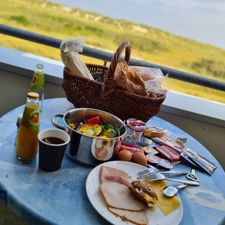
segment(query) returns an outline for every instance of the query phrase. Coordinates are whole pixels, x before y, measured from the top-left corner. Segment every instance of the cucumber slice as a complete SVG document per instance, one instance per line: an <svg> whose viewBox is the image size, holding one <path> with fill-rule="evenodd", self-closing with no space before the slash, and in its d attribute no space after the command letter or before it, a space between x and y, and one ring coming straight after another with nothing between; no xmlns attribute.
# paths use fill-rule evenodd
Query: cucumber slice
<svg viewBox="0 0 225 225"><path fill-rule="evenodd" d="M92 136L95 134L93 129L88 129L83 132L85 135Z"/></svg>
<svg viewBox="0 0 225 225"><path fill-rule="evenodd" d="M101 134L102 130L102 129L101 125L96 124L96 125L93 126L94 134L97 136Z"/></svg>

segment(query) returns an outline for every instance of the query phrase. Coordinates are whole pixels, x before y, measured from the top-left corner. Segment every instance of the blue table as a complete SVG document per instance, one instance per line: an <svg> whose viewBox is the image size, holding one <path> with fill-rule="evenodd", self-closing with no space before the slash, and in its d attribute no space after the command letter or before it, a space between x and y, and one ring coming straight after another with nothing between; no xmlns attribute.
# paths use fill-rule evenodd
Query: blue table
<svg viewBox="0 0 225 225"><path fill-rule="evenodd" d="M86 178L91 168L81 164L72 161L66 157L64 158L61 170L51 173L44 172L38 169L38 161L36 158L30 165L24 165L16 160L15 154L16 120L18 115L22 112L24 105L9 112L0 119L0 197L7 205L11 209L23 218L30 224L39 225L49 224L70 225L76 224L83 225L89 225L108 224L94 209L87 198L85 191L85 184ZM185 189L180 195L184 206L184 213L181 225L202 225L223 224L225 216L225 174L222 168L217 161L209 152L206 148L185 132L171 124L154 116L149 122L149 124L165 128L169 131L171 137L188 137L187 145L205 156L215 163L218 167L212 177L198 171L197 174L200 179L201 187L194 187ZM41 115L41 129L52 127L50 120L53 115L57 113L63 113L74 107L65 99L62 98L58 99L44 100L44 109ZM176 169L184 169L185 165L179 164Z"/></svg>

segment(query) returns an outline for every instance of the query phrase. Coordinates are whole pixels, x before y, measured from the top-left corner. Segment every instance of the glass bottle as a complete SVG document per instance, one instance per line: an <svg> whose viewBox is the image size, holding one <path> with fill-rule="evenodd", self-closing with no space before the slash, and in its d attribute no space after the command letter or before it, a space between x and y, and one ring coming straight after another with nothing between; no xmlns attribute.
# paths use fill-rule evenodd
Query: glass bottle
<svg viewBox="0 0 225 225"><path fill-rule="evenodd" d="M28 163L33 160L37 152L38 143L39 121L39 94L34 92L29 92L27 95L27 99L23 113L23 114L19 128L17 137L16 150L17 159L18 159L26 163Z"/></svg>
<svg viewBox="0 0 225 225"><path fill-rule="evenodd" d="M41 64L37 64L34 72L31 84L31 91L39 94L39 95L40 104L39 102L40 110L41 112L43 108L44 92L45 79L44 70L44 66Z"/></svg>

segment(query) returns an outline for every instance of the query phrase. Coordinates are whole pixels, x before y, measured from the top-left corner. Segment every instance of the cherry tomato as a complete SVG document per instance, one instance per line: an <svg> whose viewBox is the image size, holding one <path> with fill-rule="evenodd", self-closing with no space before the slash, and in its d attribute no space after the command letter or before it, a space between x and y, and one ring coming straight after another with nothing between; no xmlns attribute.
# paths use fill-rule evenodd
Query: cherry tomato
<svg viewBox="0 0 225 225"><path fill-rule="evenodd" d="M86 123L90 125L101 124L101 117L99 116L95 116L91 118L86 121Z"/></svg>

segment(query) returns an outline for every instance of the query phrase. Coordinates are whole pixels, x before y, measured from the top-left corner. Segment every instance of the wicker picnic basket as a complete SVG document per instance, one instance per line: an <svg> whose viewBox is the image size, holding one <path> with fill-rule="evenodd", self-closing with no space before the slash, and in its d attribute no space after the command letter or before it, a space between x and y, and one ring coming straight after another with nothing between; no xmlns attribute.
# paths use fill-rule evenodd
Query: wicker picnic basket
<svg viewBox="0 0 225 225"><path fill-rule="evenodd" d="M117 116L123 120L130 118L136 118L141 120L146 121L159 112L160 107L166 96L163 94L157 96L147 97L142 96L125 91L120 89L115 86L114 75L115 69L120 57L124 49L125 51L125 59L128 63L129 61L131 49L129 42L123 42L118 48L115 53L109 68L102 66L90 64L86 64L91 73L95 80L88 79L74 75L65 67L64 70L64 77L62 85L66 95L67 99L76 107L82 107L95 108L103 110L111 113Z"/></svg>

